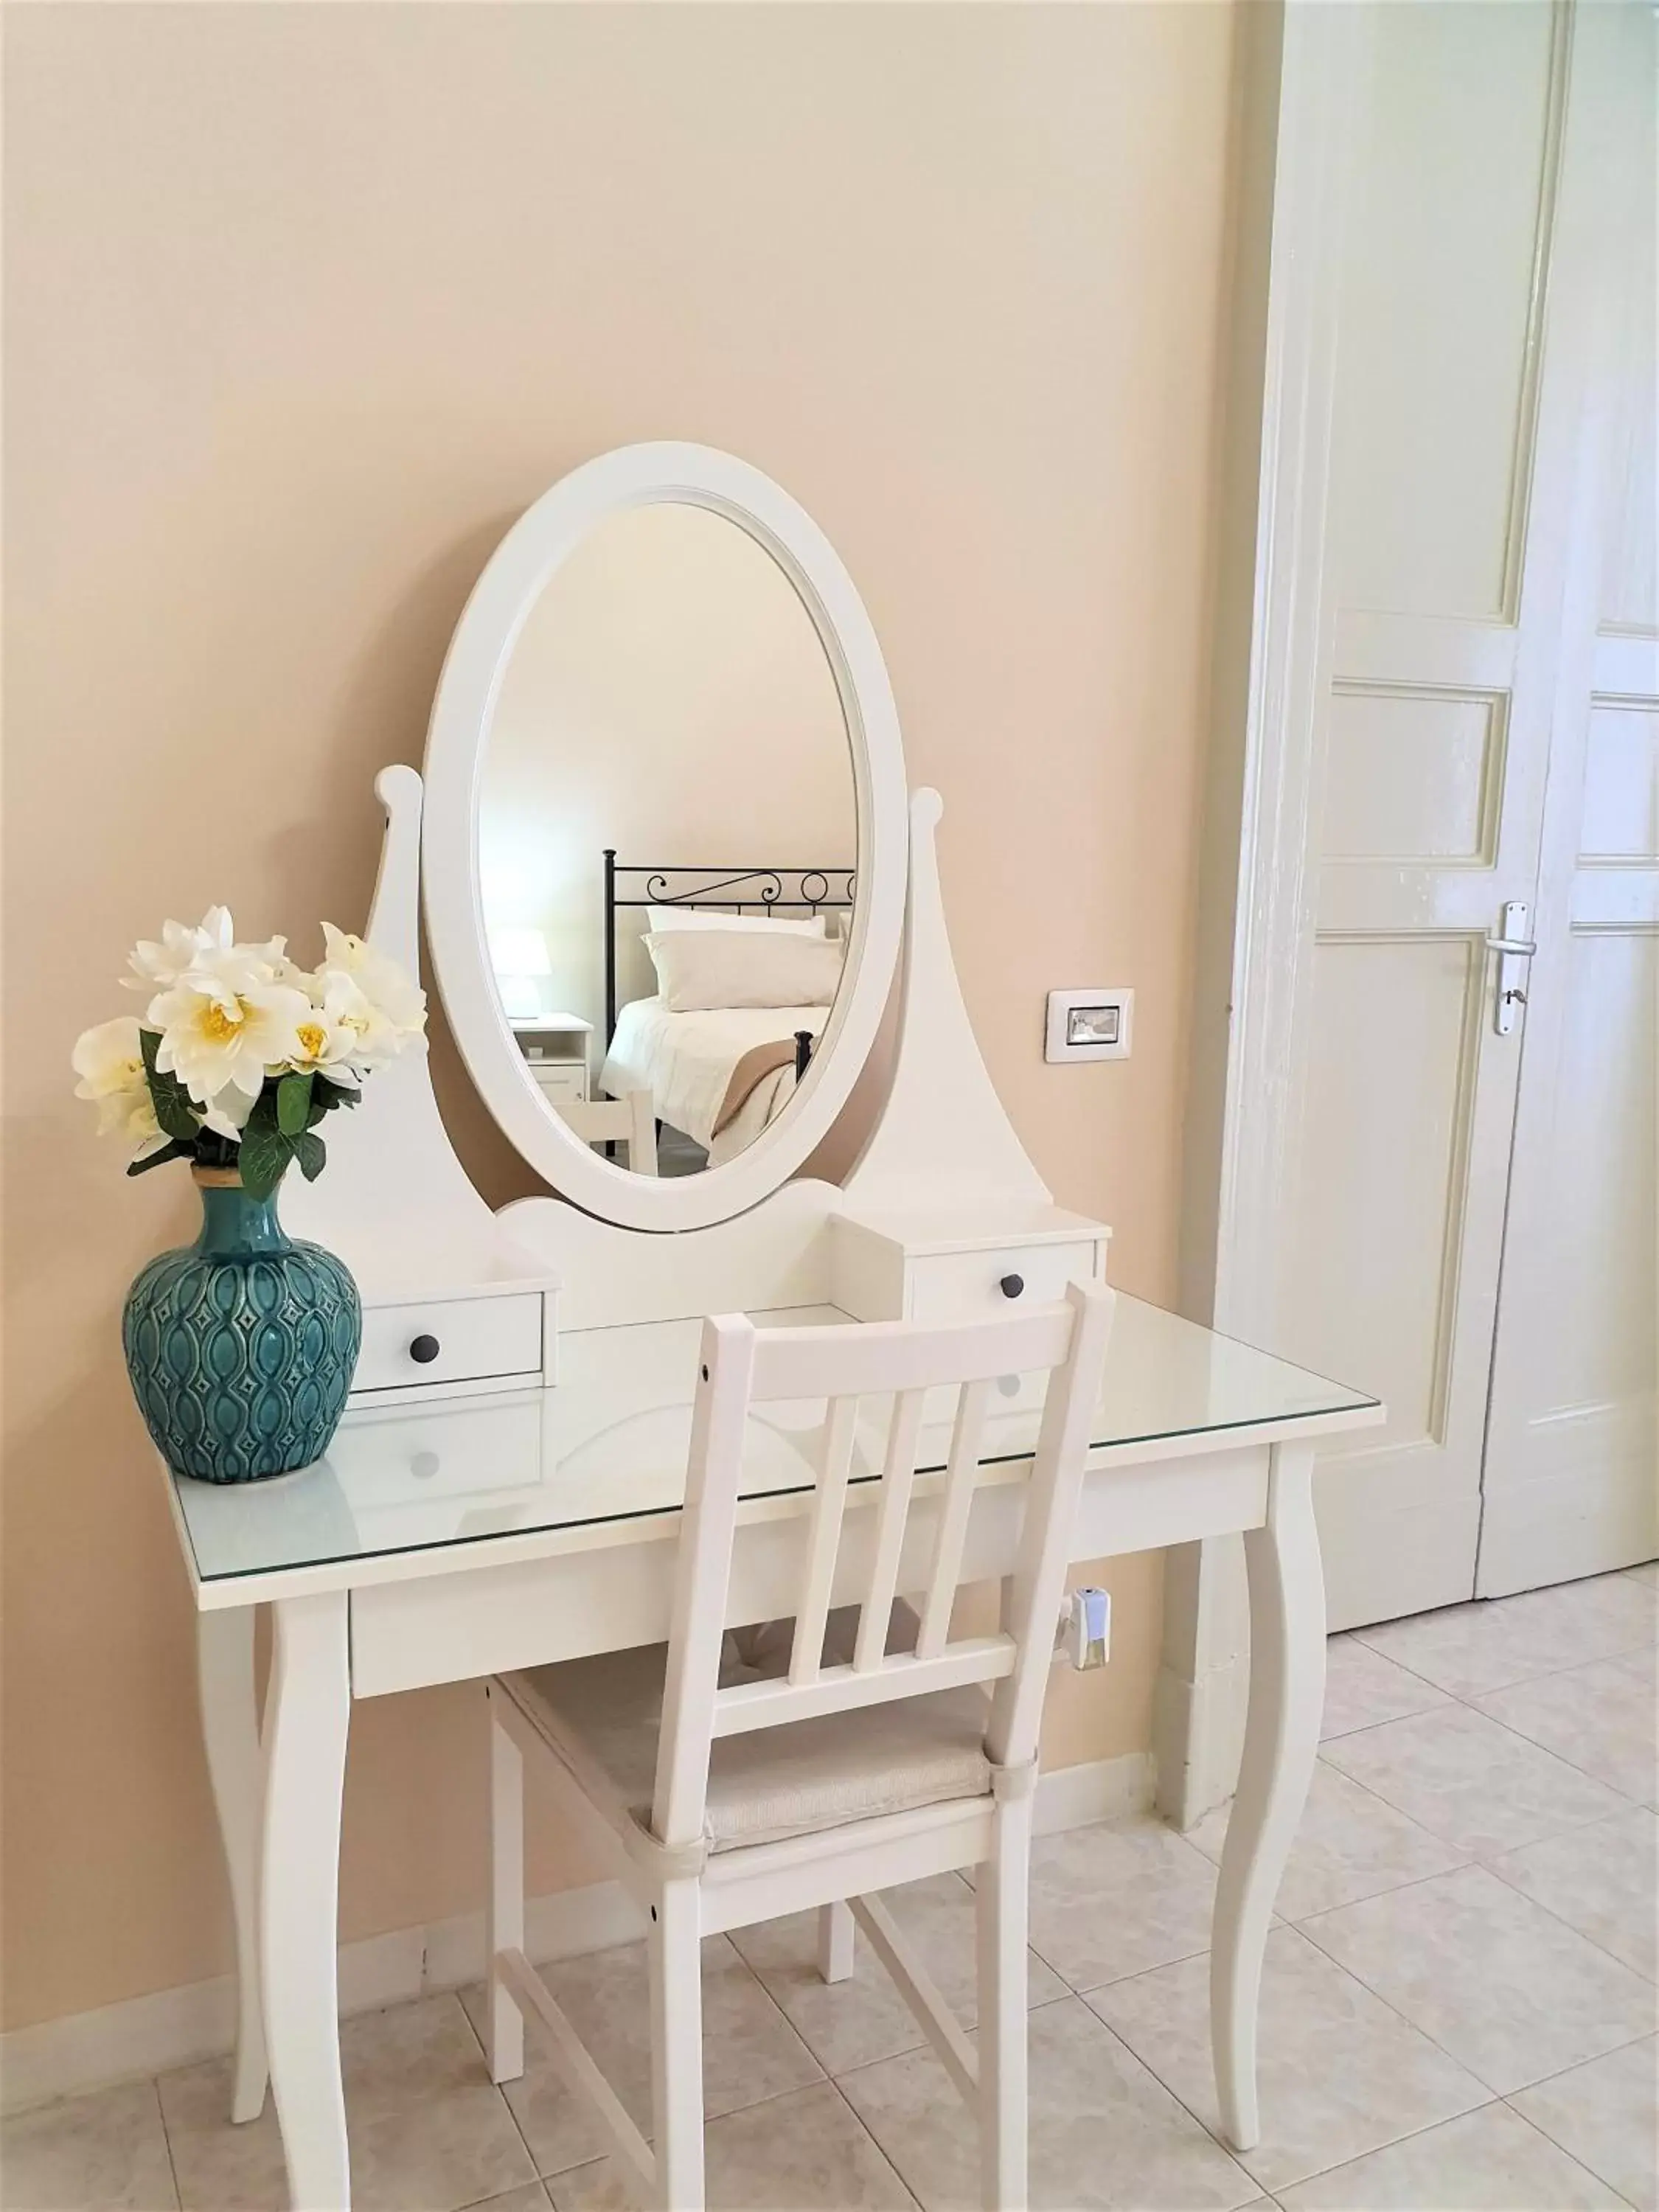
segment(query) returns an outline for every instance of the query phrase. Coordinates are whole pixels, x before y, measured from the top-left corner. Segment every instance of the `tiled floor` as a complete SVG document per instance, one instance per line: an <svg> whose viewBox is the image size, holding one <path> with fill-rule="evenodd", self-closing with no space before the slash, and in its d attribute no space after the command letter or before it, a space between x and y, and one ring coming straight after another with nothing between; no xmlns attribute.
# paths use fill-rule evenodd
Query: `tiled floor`
<svg viewBox="0 0 1659 2212"><path fill-rule="evenodd" d="M1146 1819L1049 1838L1037 1845L1031 1918L1032 2202L1042 2211L1106 2206L1136 2211L1571 2212L1601 2206L1659 2212L1656 2160L1656 1629L1659 1580L1650 1568L1334 1638L1325 1744L1267 1957L1261 2036L1264 2144L1237 2159L1216 2140L1203 1949L1224 1812L1182 1838ZM830 1989L815 1974L805 1918L711 1940L704 1955L710 2204L722 2208L968 2207L977 2203L970 2124L874 1958L862 1953L854 1981ZM503 2094L489 2085L477 2036L478 1996L467 1990L351 2020L343 2031L356 2203L366 2212L592 2212L623 2203L592 2123L542 2057ZM248 2212L285 2204L275 2117L233 2130L222 2061L36 2111L4 2127L0 2200L9 2212ZM638 2119L647 2120L643 1958L634 1947L555 1966L549 1978ZM896 1893L894 1907L942 1986L971 2021L971 1893L953 1875Z"/></svg>

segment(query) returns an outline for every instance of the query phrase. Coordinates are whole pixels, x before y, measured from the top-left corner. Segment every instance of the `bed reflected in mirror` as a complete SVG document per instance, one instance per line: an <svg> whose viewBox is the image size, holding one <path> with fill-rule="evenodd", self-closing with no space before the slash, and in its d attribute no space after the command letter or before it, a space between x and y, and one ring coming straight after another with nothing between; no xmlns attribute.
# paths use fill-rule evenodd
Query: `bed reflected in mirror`
<svg viewBox="0 0 1659 2212"><path fill-rule="evenodd" d="M841 699L817 629L786 573L763 545L721 514L689 504L655 502L611 514L578 544L538 595L513 645L491 719L479 804L479 887L499 1004L544 1102L582 1141L633 1172L682 1177L733 1158L789 1109L839 993L857 890L856 806L851 749Z"/></svg>

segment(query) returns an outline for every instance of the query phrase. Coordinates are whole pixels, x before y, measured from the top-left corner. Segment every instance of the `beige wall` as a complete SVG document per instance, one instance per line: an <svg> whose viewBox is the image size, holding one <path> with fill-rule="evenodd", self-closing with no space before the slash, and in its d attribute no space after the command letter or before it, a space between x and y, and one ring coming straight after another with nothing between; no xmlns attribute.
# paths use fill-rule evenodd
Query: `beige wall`
<svg viewBox="0 0 1659 2212"><path fill-rule="evenodd" d="M851 750L836 682L812 621L783 570L765 549L726 518L692 506L662 504L613 515L568 558L538 598L514 646L492 717L478 817L482 901L489 925L540 928L553 972L542 981L543 1006L581 1014L599 1029L592 1073L597 1077L605 1040L603 850L614 848L621 862L852 866L857 837ZM651 962L638 941L649 919L637 908L617 917L619 1004L656 990ZM646 878L629 875L619 887L623 898L643 897Z"/></svg>
<svg viewBox="0 0 1659 2212"><path fill-rule="evenodd" d="M527 501L577 460L634 438L686 436L732 449L774 474L820 520L861 586L890 658L913 775L944 788L943 867L967 997L1014 1121L1060 1197L1114 1222L1116 1279L1156 1297L1173 1292L1231 28L1218 6L395 8L19 6L7 10L7 984L6 2021L18 2024L207 1975L226 1964L226 1906L193 1712L191 1622L170 1524L118 1363L118 1306L141 1261L190 1231L191 1194L176 1175L128 1185L70 1094L65 1054L78 1028L119 1007L112 981L134 933L226 898L250 933L362 915L375 858L374 769L416 758L447 635L488 551ZM371 1704L354 1721L342 1918L352 1936L467 1908L481 1879L475 1697L460 1689ZM1124 1562L1112 1672L1062 1685L1048 1748L1060 1761L1145 1745L1157 1629L1157 1562ZM1138 987L1135 1058L1126 1065L1049 1069L1039 1054L1043 990L1095 980ZM493 1197L526 1187L441 1053L438 1070L475 1170ZM538 1874L544 1885L592 1872L553 1841Z"/></svg>

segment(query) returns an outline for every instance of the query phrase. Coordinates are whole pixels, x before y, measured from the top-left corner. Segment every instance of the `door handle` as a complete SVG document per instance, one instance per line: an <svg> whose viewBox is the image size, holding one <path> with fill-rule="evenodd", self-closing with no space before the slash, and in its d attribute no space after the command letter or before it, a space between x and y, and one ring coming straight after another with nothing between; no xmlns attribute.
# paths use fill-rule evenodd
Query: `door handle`
<svg viewBox="0 0 1659 2212"><path fill-rule="evenodd" d="M1493 1023L1497 1034L1507 1036L1514 1027L1516 1008L1528 1003L1520 963L1529 960L1537 951L1536 942L1526 935L1530 910L1525 902L1513 902L1503 905L1498 933L1484 939L1486 949L1498 954Z"/></svg>

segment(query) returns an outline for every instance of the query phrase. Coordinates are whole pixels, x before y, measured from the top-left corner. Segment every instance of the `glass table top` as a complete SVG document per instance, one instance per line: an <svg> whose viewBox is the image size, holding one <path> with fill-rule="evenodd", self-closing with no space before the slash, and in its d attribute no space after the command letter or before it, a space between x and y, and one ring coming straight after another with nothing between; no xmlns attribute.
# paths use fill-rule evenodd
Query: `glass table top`
<svg viewBox="0 0 1659 2212"><path fill-rule="evenodd" d="M307 1469L262 1484L220 1486L173 1475L181 1521L202 1583L648 1516L678 1509L683 1495L701 1321L692 1319L562 1334L556 1387L348 1413L325 1457ZM1091 1441L1096 1449L1205 1436L1367 1410L1377 1401L1119 1291ZM823 1401L769 1404L752 1415L743 1496L757 1499L811 1489L823 1441ZM1045 1377L1007 1377L986 1434L985 1464L1028 1458L1035 1445ZM878 1474L890 1401L868 1400L861 1408L853 1479L869 1481ZM918 1474L943 1469L956 1394L943 1390L926 1407ZM803 1325L847 1319L832 1308L807 1307L754 1316L763 1326Z"/></svg>

